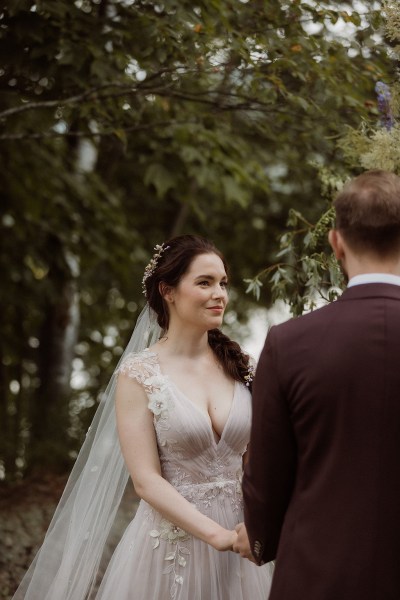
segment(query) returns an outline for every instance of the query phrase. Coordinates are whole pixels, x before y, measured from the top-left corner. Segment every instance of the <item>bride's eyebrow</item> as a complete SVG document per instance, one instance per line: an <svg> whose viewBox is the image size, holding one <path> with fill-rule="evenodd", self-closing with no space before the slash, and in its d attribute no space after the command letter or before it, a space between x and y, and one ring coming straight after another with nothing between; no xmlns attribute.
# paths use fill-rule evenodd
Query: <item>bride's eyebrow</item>
<svg viewBox="0 0 400 600"><path fill-rule="evenodd" d="M203 279L210 280L219 279L220 281L225 280L223 281L228 281L228 277L225 275L220 278L209 275L200 275L195 277L195 280Z"/></svg>

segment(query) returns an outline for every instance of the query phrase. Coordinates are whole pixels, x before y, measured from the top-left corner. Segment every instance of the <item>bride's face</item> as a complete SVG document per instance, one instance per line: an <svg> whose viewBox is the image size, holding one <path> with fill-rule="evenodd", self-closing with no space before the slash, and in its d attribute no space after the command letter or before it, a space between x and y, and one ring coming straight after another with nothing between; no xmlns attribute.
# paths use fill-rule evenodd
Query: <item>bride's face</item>
<svg viewBox="0 0 400 600"><path fill-rule="evenodd" d="M222 324L224 312L228 301L227 286L228 280L222 260L215 254L200 254L193 259L188 270L182 277L177 286L168 291L165 297L168 303L170 314L170 322L179 320L181 324L186 326L190 325L205 331L218 327Z"/></svg>

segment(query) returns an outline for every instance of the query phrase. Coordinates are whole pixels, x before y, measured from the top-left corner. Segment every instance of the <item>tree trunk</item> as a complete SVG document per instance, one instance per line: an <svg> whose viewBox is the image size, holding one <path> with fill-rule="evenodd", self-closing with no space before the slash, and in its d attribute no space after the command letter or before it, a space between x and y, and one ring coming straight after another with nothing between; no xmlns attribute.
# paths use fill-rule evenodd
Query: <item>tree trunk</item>
<svg viewBox="0 0 400 600"><path fill-rule="evenodd" d="M71 392L70 383L74 350L78 335L79 321L79 303L76 283L71 274L65 260L63 271L57 268L49 273L55 292L48 303L42 327L40 338L40 350L39 373L41 384L38 390L32 416L32 448L31 465L36 468L49 467L64 467L69 463L68 454L69 445L68 428L70 422L69 407L69 401Z"/></svg>
<svg viewBox="0 0 400 600"><path fill-rule="evenodd" d="M3 350L0 345L0 469L0 480L4 478L5 475L13 471L15 466L14 457L12 456L10 438L10 421L7 408L9 391L7 385L7 380L5 371Z"/></svg>

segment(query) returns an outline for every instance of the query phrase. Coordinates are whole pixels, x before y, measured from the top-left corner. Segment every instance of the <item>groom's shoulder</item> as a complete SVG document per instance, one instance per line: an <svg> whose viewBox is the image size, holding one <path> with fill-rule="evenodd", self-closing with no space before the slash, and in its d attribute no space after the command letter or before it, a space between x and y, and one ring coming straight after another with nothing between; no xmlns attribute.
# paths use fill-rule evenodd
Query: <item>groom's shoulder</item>
<svg viewBox="0 0 400 600"><path fill-rule="evenodd" d="M333 318L335 313L340 309L340 302L337 300L335 301L313 310L305 314L290 319L284 322L274 326L275 334L282 335L284 336L310 330L310 328L315 328L320 327L323 322L329 321Z"/></svg>

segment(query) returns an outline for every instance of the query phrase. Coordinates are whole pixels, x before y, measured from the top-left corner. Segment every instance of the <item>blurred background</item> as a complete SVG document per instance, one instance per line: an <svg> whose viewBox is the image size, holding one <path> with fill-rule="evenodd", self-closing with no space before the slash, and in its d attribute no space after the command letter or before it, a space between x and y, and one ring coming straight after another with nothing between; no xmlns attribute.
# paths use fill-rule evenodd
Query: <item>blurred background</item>
<svg viewBox="0 0 400 600"><path fill-rule="evenodd" d="M299 210L310 225L330 206L321 189L320 169L343 173L343 154L337 143L347 128L377 121L378 111L374 89L377 80L392 80L395 67L388 51L391 44L382 30L382 2L251 1L51 0L3 0L0 9L0 273L0 506L2 521L0 536L1 597L7 599L40 540L104 388L126 344L144 302L140 282L155 245L179 233L197 233L212 239L230 263L231 300L225 330L255 355L260 351L269 323L289 317L288 309L277 307L266 313L273 300L270 287L264 284L259 302L247 293L245 281L278 261L279 241L286 232L289 209Z"/></svg>

